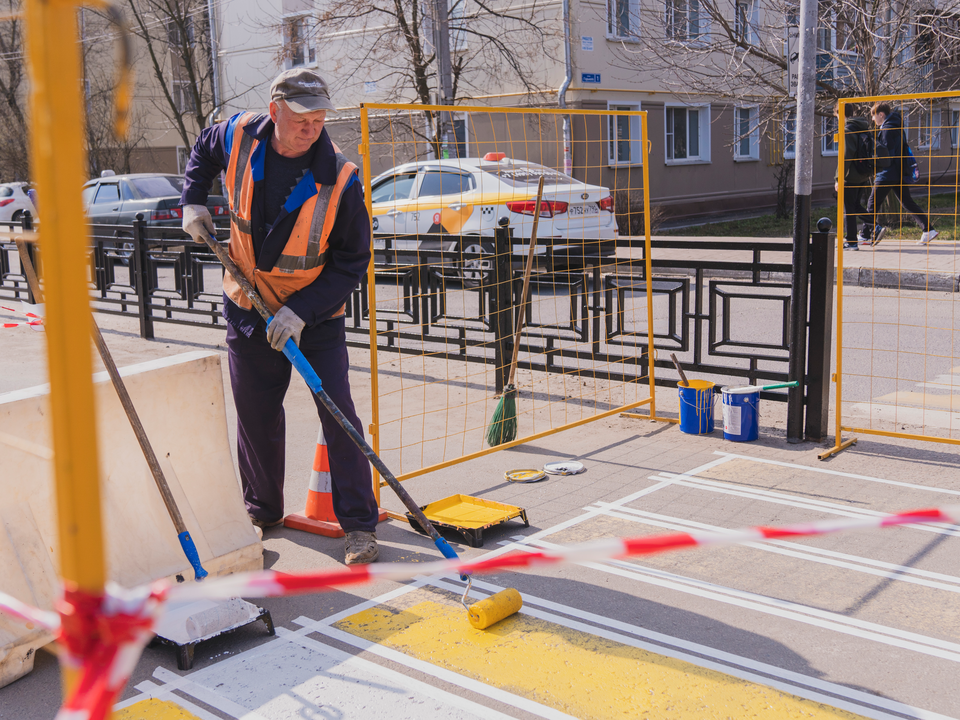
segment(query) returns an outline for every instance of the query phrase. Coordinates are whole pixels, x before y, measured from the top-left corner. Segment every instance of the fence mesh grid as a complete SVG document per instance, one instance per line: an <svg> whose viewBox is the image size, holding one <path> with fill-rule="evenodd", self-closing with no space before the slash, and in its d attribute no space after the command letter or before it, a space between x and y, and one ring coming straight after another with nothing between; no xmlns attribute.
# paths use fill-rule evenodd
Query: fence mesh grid
<svg viewBox="0 0 960 720"><path fill-rule="evenodd" d="M960 262L958 251L958 126L960 122L960 93L934 93L915 96L859 98L842 102L838 116L845 117L847 107L864 120L838 138L841 161L841 200L847 199L847 219L839 202L837 239L846 238L840 257L842 275L838 306L838 381L837 445L843 430L960 443L960 318L956 294ZM871 121L871 109L877 102L889 106L888 123L881 128ZM853 221L852 198L856 194L863 202L864 215ZM891 157L886 169L883 150L866 151L882 145ZM895 130L899 117L904 133Z"/></svg>
<svg viewBox="0 0 960 720"><path fill-rule="evenodd" d="M374 378L374 434L379 453L401 479L487 450L487 430L508 377L517 318L523 318L516 378L518 438L531 438L650 401L648 313L651 309L645 276L649 237L645 231L643 168L645 113L567 112L572 163L564 165L564 115L557 111L457 107L446 143L431 142L431 120L441 107L369 105L362 110L364 173L374 232L375 265L368 286ZM544 186L528 303L521 312L522 290L540 175Z"/></svg>

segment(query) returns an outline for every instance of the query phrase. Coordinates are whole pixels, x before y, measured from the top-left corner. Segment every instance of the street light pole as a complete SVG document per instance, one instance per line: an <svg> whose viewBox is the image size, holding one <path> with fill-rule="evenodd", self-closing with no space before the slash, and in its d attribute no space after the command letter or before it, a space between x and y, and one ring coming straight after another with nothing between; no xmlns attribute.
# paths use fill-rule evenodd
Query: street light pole
<svg viewBox="0 0 960 720"><path fill-rule="evenodd" d="M807 332L808 277L811 200L815 128L816 64L817 0L800 0L799 68L796 121L794 134L795 152L793 262L792 277L789 379L798 381L798 385L788 391L787 440L791 443L803 442L803 429Z"/></svg>

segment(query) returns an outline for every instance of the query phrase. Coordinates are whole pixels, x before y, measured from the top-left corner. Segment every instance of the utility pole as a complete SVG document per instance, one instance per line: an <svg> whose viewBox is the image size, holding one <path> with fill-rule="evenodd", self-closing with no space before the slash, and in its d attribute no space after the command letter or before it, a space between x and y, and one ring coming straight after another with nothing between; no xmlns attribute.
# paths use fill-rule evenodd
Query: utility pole
<svg viewBox="0 0 960 720"><path fill-rule="evenodd" d="M452 67L450 55L448 0L434 0L434 13L435 17L434 28L435 39L434 43L437 60L439 92L439 105L451 105L453 101L452 76ZM451 144L450 134L452 130L452 118L450 112L441 112L438 121L438 133L442 141L442 155L448 155Z"/></svg>
<svg viewBox="0 0 960 720"><path fill-rule="evenodd" d="M799 69L795 133L795 169L794 236L791 305L791 331L789 379L798 381L798 386L790 389L788 395L787 439L791 443L803 442L803 429L807 335L810 222L815 128L816 60L817 8L818 0L800 0Z"/></svg>

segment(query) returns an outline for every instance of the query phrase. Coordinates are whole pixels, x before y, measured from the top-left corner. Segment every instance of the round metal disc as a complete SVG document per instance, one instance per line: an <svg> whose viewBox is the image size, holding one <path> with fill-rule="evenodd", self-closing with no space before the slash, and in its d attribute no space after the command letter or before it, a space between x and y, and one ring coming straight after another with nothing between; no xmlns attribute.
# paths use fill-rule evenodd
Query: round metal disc
<svg viewBox="0 0 960 720"><path fill-rule="evenodd" d="M542 469L545 473L553 475L572 475L581 473L585 471L585 467L582 463L575 461L564 461L560 462L546 463Z"/></svg>
<svg viewBox="0 0 960 720"><path fill-rule="evenodd" d="M505 473L505 479L510 482L525 483L529 483L542 481L547 477L545 473L539 470L533 469L515 469Z"/></svg>

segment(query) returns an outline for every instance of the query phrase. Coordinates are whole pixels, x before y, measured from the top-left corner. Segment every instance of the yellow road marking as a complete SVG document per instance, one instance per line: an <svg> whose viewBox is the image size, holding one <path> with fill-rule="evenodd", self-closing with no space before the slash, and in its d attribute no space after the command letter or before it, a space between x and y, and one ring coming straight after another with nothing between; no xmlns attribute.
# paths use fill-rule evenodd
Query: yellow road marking
<svg viewBox="0 0 960 720"><path fill-rule="evenodd" d="M462 608L427 599L421 602L398 600L352 615L334 625L345 632L578 717L602 720L609 718L754 718L856 718L860 716L688 663L540 620L521 612L483 631L472 629Z"/></svg>
<svg viewBox="0 0 960 720"><path fill-rule="evenodd" d="M150 698L116 711L111 716L113 720L199 720L197 716L184 710L173 702Z"/></svg>

